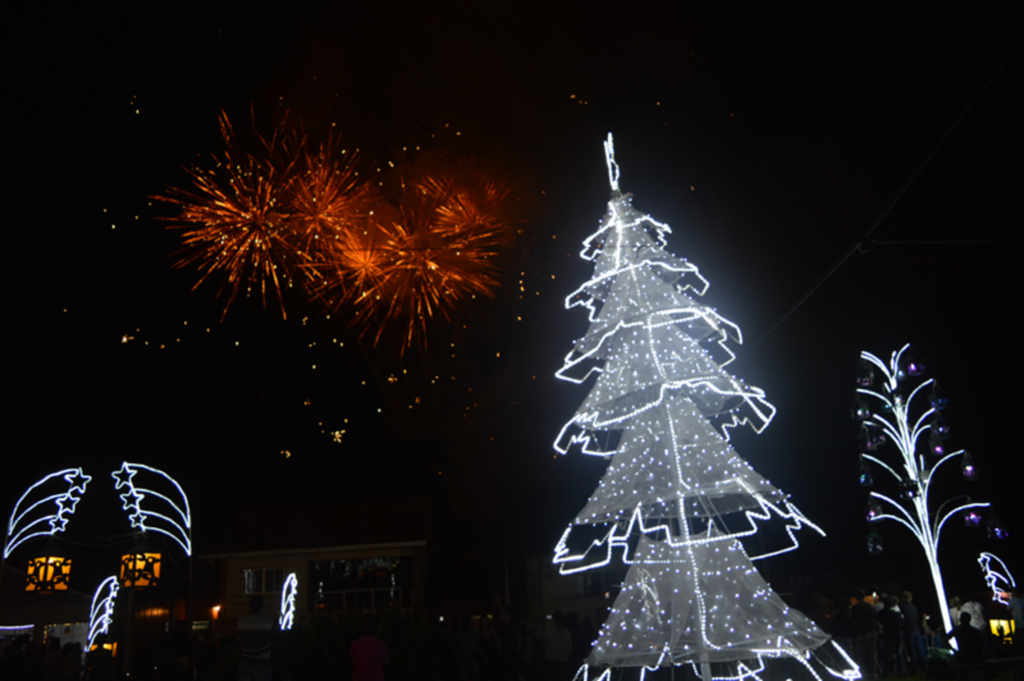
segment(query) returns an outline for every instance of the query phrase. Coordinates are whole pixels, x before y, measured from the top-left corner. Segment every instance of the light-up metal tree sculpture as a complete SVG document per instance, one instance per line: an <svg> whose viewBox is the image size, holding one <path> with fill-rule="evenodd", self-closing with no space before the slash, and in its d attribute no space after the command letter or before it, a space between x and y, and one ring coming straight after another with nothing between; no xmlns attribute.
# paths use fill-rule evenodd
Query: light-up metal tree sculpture
<svg viewBox="0 0 1024 681"><path fill-rule="evenodd" d="M708 285L696 266L665 251L668 227L633 208L631 195L619 192L619 174L610 134L605 149L612 195L598 231L584 242L582 258L594 263L594 275L567 299L566 306L587 308L592 325L567 356L557 377L578 383L597 377L586 399L561 432L555 446L562 453L577 443L584 453L611 458L608 469L588 503L567 528L557 546L554 561L565 574L608 564L617 548L630 570L580 674L585 680L594 668L606 679L614 668L640 668L642 672L688 664L703 681L758 678L772 658L796 659L818 680L823 673L846 679L860 678L858 667L808 617L788 607L760 576L739 539L756 533L760 522L783 519L795 547L794 531L805 525L817 530L778 488L756 473L728 442L728 429L746 423L759 433L776 413L761 391L724 370L734 357L726 342L742 342L739 328L693 297L703 295Z"/></svg>
<svg viewBox="0 0 1024 681"><path fill-rule="evenodd" d="M861 422L861 447L859 475L861 486L871 486L874 482L868 462L879 466L891 475L899 489L898 499L876 491L871 491L867 512L869 524L891 519L908 528L924 549L946 631L953 628L946 597L938 555L940 535L948 520L962 512L965 524L978 525L983 521L977 510L991 505L985 502L973 502L965 495L949 498L932 511L930 504L930 494L935 474L945 463L959 461L961 473L966 481L975 480L977 473L971 456L965 449L947 453L946 440L949 434L949 426L942 414L946 401L933 378L921 380L923 366L912 358L908 344L892 354L888 364L870 352L862 352L857 392L852 412L853 417ZM891 466L873 453L890 440L900 454L899 462ZM881 539L871 532L868 543L870 552L881 552ZM915 419L911 414L921 396L926 398L925 408ZM925 438L928 445L919 448L919 441ZM882 376L876 388L876 370Z"/></svg>

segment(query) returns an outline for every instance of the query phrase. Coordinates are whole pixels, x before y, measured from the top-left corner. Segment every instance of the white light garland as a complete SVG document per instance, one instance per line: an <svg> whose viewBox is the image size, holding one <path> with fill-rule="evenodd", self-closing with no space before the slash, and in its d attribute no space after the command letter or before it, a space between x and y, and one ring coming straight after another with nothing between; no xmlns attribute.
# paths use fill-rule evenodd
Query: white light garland
<svg viewBox="0 0 1024 681"><path fill-rule="evenodd" d="M0 625L0 635L13 635L21 633L26 633L31 634L35 626L34 624L26 624L24 625Z"/></svg>
<svg viewBox="0 0 1024 681"><path fill-rule="evenodd" d="M7 525L7 537L4 549L4 559L8 558L19 545L32 538L56 534L65 530L68 521L85 491L91 476L85 475L82 468L69 468L45 476L29 487L25 491L15 504ZM60 479L67 483L66 489L59 493L52 493L40 498L34 498ZM48 514L44 513L50 503L56 505L56 511Z"/></svg>
<svg viewBox="0 0 1024 681"><path fill-rule="evenodd" d="M88 634L87 652L92 649L95 639L99 634L109 634L109 628L113 621L115 600L119 589L117 576L109 576L101 583L94 593L90 610L90 620Z"/></svg>
<svg viewBox="0 0 1024 681"><path fill-rule="evenodd" d="M993 554L986 552L981 552L978 559L979 564L983 572L986 585L992 591L993 599L1003 605L1009 605L1009 601L1004 598L1005 593L1016 587L1016 583L1006 564L999 558ZM991 564L996 563L995 567Z"/></svg>
<svg viewBox="0 0 1024 681"><path fill-rule="evenodd" d="M286 631L291 630L294 624L295 610L295 602L297 594L298 582L296 573L290 573L286 578L282 590L279 621L279 626L282 631Z"/></svg>
<svg viewBox="0 0 1024 681"><path fill-rule="evenodd" d="M691 663L703 681L761 679L766 660L786 656L799 660L818 681L823 673L850 681L861 677L857 665L805 616L787 607L762 579L738 540L756 533L761 523L782 521L791 543L760 558L797 548L796 531L806 527L825 534L735 452L729 440L729 429L746 424L759 434L772 420L776 411L759 388L748 385L723 369L736 358L727 341L743 342L740 328L691 296L703 296L709 285L696 266L665 251L670 228L633 208L631 195L619 192L619 171L610 134L604 145L612 196L598 230L584 241L581 257L595 264L593 276L566 298L566 308L585 307L591 326L565 358L556 378L578 384L594 380L585 401L561 430L554 446L561 454L576 446L585 454L610 458L608 467L592 497L559 539L553 561L565 575L609 564L617 548L629 570L595 646L576 679L588 681L591 666L608 666L595 681L609 681L611 667L640 666L640 677L664 667ZM608 526L599 537L574 550L582 526ZM612 446L609 432L621 435Z"/></svg>
<svg viewBox="0 0 1024 681"><path fill-rule="evenodd" d="M730 541L755 535L757 531L756 521L764 522L770 520L773 514L789 522L784 526L791 542L789 546L749 557L753 561L778 555L800 548L795 532L806 526L825 537L825 532L805 516L786 499L776 505L754 492L750 497L757 501L761 512L752 510L743 512L748 527L706 538L682 540L672 536L670 525L656 520L649 525L640 506L636 507L625 525L617 523L611 527L606 535L594 541L582 552L572 552L566 544L575 526L583 522L571 524L563 533L556 547L553 563L560 564L560 574L572 574L608 565L612 561L613 551L617 548L622 550L622 562L632 564L628 551L629 539L640 534L648 535L663 532L668 535L664 542L676 548L689 543L698 544ZM604 549L604 555L599 559L591 559L583 565L575 566L567 565L587 560L589 553L596 549Z"/></svg>

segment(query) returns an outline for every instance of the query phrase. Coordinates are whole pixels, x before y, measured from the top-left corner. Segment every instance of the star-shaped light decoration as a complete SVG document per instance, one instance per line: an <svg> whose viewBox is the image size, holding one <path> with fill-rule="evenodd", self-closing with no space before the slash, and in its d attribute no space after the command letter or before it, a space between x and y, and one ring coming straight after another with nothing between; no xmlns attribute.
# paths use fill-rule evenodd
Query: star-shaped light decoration
<svg viewBox="0 0 1024 681"><path fill-rule="evenodd" d="M127 484L130 488L134 488L132 482L132 478L136 475L137 471L130 468L128 463L124 462L120 470L116 471L111 474L116 481L115 489L120 489Z"/></svg>
<svg viewBox="0 0 1024 681"><path fill-rule="evenodd" d="M71 516L74 512L78 502L80 501L81 497L72 496L68 494L56 501L59 509L57 515L62 517L66 514Z"/></svg>
<svg viewBox="0 0 1024 681"><path fill-rule="evenodd" d="M147 529L144 523L145 519L145 515L142 511L138 511L135 513L130 515L129 518L131 522L133 528L138 528L144 531Z"/></svg>
<svg viewBox="0 0 1024 681"><path fill-rule="evenodd" d="M71 496L76 490L81 496L85 493L87 484L92 480L91 476L85 475L80 467L67 474L63 477L70 485L68 495Z"/></svg>
<svg viewBox="0 0 1024 681"><path fill-rule="evenodd" d="M141 501L142 501L145 495L140 494L133 488L132 490L126 493L119 495L123 502L123 510L127 510L129 511L133 509L137 511L139 510Z"/></svg>

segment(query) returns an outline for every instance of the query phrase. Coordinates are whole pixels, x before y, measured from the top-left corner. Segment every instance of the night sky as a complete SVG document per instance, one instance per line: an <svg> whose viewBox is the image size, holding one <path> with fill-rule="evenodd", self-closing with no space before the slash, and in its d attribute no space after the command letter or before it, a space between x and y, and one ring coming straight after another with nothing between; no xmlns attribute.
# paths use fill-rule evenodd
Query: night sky
<svg viewBox="0 0 1024 681"><path fill-rule="evenodd" d="M1020 321L1020 108L1022 11L1019 2L964 6L949 14L869 9L860 4L794 9L696 4L671 11L643 5L598 6L340 3L265 11L243 5L182 9L125 3L100 9L81 3L7 13L3 43L5 186L9 439L0 496L8 509L27 484L59 467L83 465L99 487L123 459L160 466L180 479L195 501L198 550L215 549L211 527L233 504L398 497L433 497L445 541L496 556L547 553L595 485L604 466L585 456L555 457L550 444L587 392L552 377L587 321L562 301L592 270L577 253L604 213L609 191L600 142L614 131L623 190L635 193L635 205L673 228L668 250L695 263L712 284L704 300L744 330L733 373L764 389L779 413L765 434L736 433L735 448L830 534L826 540L804 534L802 550L771 562L770 573L844 572L858 582L896 581L923 591L927 566L905 529L882 525L887 555L870 559L864 549L866 492L856 486L856 426L849 418L859 351L887 355L909 341L950 398L951 445L972 451L984 478L968 490L951 470L947 490L994 502L1015 538L999 546L959 527L947 529L941 554L956 591L983 589L976 552L991 549L1024 575L1018 542L1024 528L1019 496ZM398 168L471 161L508 184L522 235L497 257L502 285L493 299L479 297L432 331L426 349L399 354L397 339L387 336L375 347L348 326L345 309L329 314L297 292L287 297L288 319L254 299L236 301L222 322L216 284L193 289L195 270L172 268L180 240L158 219L174 212L150 197L189 182L183 168L221 150L216 118L222 109L246 132L251 110L264 133L287 113L313 136L339 130L367 172L391 182ZM791 315L786 315L863 234L966 109L963 117L864 244Z"/></svg>

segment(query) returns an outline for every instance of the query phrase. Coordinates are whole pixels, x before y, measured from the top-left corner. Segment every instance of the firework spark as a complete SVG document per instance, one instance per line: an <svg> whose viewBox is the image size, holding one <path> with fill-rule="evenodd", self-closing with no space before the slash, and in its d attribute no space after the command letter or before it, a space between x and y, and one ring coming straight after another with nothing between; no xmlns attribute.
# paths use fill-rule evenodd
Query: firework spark
<svg viewBox="0 0 1024 681"><path fill-rule="evenodd" d="M182 229L183 246L175 267L196 265L201 273L194 289L215 274L224 274L226 278L217 295L227 295L225 313L243 286L247 296L256 288L265 307L268 287L276 295L284 316L283 288L292 286L294 249L289 240L290 216L287 198L296 161L283 152L278 130L270 139L259 137L259 155L240 152L235 132L226 114L222 111L219 122L225 149L222 155L212 154L216 165L211 171L193 167L188 170L193 186L191 190L172 189L165 195L154 197L159 200L178 205L182 212L173 220L175 228Z"/></svg>

